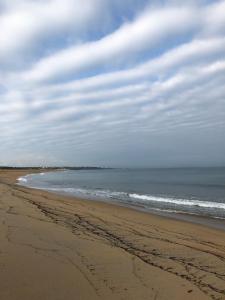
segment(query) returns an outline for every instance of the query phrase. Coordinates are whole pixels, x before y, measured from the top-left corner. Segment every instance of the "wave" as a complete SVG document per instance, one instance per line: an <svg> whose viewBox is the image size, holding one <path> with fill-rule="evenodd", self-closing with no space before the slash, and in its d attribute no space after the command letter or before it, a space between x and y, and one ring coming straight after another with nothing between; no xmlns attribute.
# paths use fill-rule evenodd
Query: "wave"
<svg viewBox="0 0 225 300"><path fill-rule="evenodd" d="M27 180L26 176L22 176L24 177L20 177L16 180L19 182L27 183L28 180Z"/></svg>
<svg viewBox="0 0 225 300"><path fill-rule="evenodd" d="M177 205L188 206L194 206L206 208L225 209L225 203L215 202L206 201L192 200L182 199L157 197L153 196L136 194L130 194L130 197L143 201L149 201L156 202L169 203Z"/></svg>
<svg viewBox="0 0 225 300"><path fill-rule="evenodd" d="M195 199L183 199L168 197L162 197L151 195L132 193L121 192L109 190L100 189L96 189L80 188L60 186L56 187L52 187L34 186L29 184L29 178L27 178L33 174L31 174L18 178L19 184L29 186L33 188L37 188L42 190L46 190L54 192L63 193L76 196L82 196L86 197L106 200L109 199L126 203L132 205L142 205L147 206L152 209L156 209L157 202L159 206L158 209L165 210L171 208L177 210L185 210L185 208L190 212L189 208L194 210L194 208L203 209L214 210L216 209L225 210L225 203L209 201L202 201ZM42 176L47 173L41 173ZM148 204L152 203L152 207Z"/></svg>
<svg viewBox="0 0 225 300"><path fill-rule="evenodd" d="M164 197L160 197L148 195L144 195L133 193L118 192L114 191L106 190L96 190L77 188L73 188L50 188L47 190L62 192L71 194L88 195L96 197L105 198L109 198L117 200L125 200L126 202L134 200L147 204L146 203L150 202L170 204L178 206L182 206L195 207L213 209L221 209L225 210L225 203L216 202L208 201L204 201L189 199L183 199Z"/></svg>
<svg viewBox="0 0 225 300"><path fill-rule="evenodd" d="M109 190L93 189L71 188L73 187L58 187L60 188L54 187L50 187L48 188L43 188L51 191L60 192L72 194L77 195L75 194L90 195L98 197L115 198L121 198L129 194L122 192L114 192Z"/></svg>

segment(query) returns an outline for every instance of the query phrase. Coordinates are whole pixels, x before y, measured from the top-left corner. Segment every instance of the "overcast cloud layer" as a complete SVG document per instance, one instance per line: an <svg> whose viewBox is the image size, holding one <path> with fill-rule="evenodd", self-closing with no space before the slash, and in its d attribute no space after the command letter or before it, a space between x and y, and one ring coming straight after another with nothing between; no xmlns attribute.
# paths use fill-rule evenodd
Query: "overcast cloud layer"
<svg viewBox="0 0 225 300"><path fill-rule="evenodd" d="M108 0L38 0L0 0L0 165L94 165L131 167L180 166L225 166L225 1L188 0L184 1Z"/></svg>

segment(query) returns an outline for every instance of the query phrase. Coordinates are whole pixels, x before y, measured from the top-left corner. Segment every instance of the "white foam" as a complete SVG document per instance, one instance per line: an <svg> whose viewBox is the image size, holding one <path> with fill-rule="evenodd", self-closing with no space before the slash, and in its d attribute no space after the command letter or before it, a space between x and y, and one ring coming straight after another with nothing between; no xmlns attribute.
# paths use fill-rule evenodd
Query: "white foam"
<svg viewBox="0 0 225 300"><path fill-rule="evenodd" d="M30 177L37 174L33 173L30 173L32 174L28 174L24 176L22 176L18 178L17 179L18 183L19 181L18 185L19 184L21 183L22 186L22 183L26 183L28 182L28 177Z"/></svg>
<svg viewBox="0 0 225 300"><path fill-rule="evenodd" d="M17 181L22 182L27 182L27 179L25 178L26 176L22 177L21 177L17 179Z"/></svg>
<svg viewBox="0 0 225 300"><path fill-rule="evenodd" d="M165 203L169 203L178 205L189 206L195 206L207 208L225 209L225 203L213 202L207 201L191 200L183 199L167 198L151 196L147 195L131 194L130 193L130 197L136 199L138 199L144 201L160 202Z"/></svg>
<svg viewBox="0 0 225 300"><path fill-rule="evenodd" d="M47 188L43 188L45 189L49 190L47 191L60 192L75 195L87 195L101 198L105 199L110 198L118 199L125 198L123 197L128 195L129 194L122 192L113 192L109 190L104 190L86 189L81 188L63 187L58 187L60 188L54 187L51 187Z"/></svg>

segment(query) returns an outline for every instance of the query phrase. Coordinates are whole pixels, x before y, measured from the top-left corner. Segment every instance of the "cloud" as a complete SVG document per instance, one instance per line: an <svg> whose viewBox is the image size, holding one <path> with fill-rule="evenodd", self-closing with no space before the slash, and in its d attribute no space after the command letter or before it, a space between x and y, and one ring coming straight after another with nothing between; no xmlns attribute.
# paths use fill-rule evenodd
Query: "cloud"
<svg viewBox="0 0 225 300"><path fill-rule="evenodd" d="M162 4L157 1L137 1L133 0L117 1L87 0L83 6L79 0L50 1L14 1L0 1L1 10L0 23L4 31L0 38L0 110L1 142L0 155L3 163L30 164L34 160L37 164L43 162L51 164L99 164L126 165L165 165L182 164L182 159L186 158L187 164L196 164L197 157L206 166L207 160L219 164L225 163L224 153L225 147L223 140L225 121L225 62L224 1L173 1L166 1ZM208 149L212 149L208 141L215 143L216 160ZM135 163L134 152L137 158Z"/></svg>
<svg viewBox="0 0 225 300"><path fill-rule="evenodd" d="M124 57L129 64L131 58L136 54L139 54L145 51L150 51L158 46L159 47L161 42L166 43L174 37L178 38L180 36L192 33L194 29L199 33L206 31L209 33L213 30L217 32L224 27L224 14L222 10L224 3L219 3L208 7L199 11L196 6L169 7L153 10L149 9L136 18L133 22L128 22L122 25L119 29L97 41L82 44L73 46L56 53L39 61L32 69L25 72L24 77L36 81L42 81L56 78L71 72L76 76L80 72L84 71L91 68L108 65L116 64L125 66Z"/></svg>
<svg viewBox="0 0 225 300"><path fill-rule="evenodd" d="M193 11L188 8L169 8L165 9L152 11L150 10L138 17L132 22L123 24L119 29L97 41L82 44L84 45L70 47L40 61L29 71L24 76L30 80L39 81L56 77L69 72L77 73L86 69L95 67L99 65L111 64L110 61L115 60L124 63L124 58L129 59L128 58L137 53L154 48L161 41L171 37L186 33L195 26L195 22L193 19Z"/></svg>
<svg viewBox="0 0 225 300"><path fill-rule="evenodd" d="M77 35L76 43L77 41L78 43L82 33L88 30L88 26L92 25L100 12L101 8L101 0L87 0L81 6L79 1L67 0L63 1L55 0L49 0L45 1L20 1L10 2L5 5L5 10L0 19L1 34L0 37L0 62L9 61L15 55L16 60L22 57L20 56L25 52L26 56L31 51L35 53L35 47L41 48L39 44L41 41L45 45L47 39L56 39L61 37L59 33L64 34L70 32ZM51 46L47 52L51 50Z"/></svg>
<svg viewBox="0 0 225 300"><path fill-rule="evenodd" d="M65 92L83 92L87 93L91 90L100 89L98 88L104 89L111 86L115 87L119 85L128 84L139 81L145 80L149 78L162 76L167 77L167 74L173 72L181 67L192 65L200 64L220 58L224 58L225 39L223 36L222 38L200 39L194 39L190 42L180 45L173 49L166 52L152 60L148 60L132 68L119 71L110 72L80 79L64 83L53 84L45 86L45 84L42 85L43 92L47 91L48 94L55 93L59 94Z"/></svg>

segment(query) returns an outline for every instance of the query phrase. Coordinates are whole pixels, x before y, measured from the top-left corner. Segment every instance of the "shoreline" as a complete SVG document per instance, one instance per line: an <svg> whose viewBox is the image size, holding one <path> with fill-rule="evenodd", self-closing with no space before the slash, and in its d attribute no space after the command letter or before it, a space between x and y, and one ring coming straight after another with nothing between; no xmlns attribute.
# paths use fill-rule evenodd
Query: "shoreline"
<svg viewBox="0 0 225 300"><path fill-rule="evenodd" d="M138 205L130 205L121 201L117 200L111 201L107 199L100 199L96 197L86 196L79 196L70 194L65 192L55 191L50 190L42 188L31 187L21 184L18 181L18 185L26 188L45 191L53 194L68 197L75 200L79 199L91 201L95 201L99 203L104 203L109 204L116 205L137 211L147 213L151 215L154 215L169 219L170 220L177 220L182 222L186 222L198 225L206 226L206 227L215 229L225 231L225 219L221 218L216 218L194 214L176 211L172 212L169 212L161 210L148 209ZM63 172L64 170L57 169L55 170L50 170L46 172ZM38 173L47 173L39 171L41 172L36 171L35 173L29 173L24 176L32 175ZM15 180L20 181L19 180L20 177Z"/></svg>
<svg viewBox="0 0 225 300"><path fill-rule="evenodd" d="M225 233L221 230L217 230L204 226L160 216L109 203L78 199L20 186L15 184L16 178L29 173L26 171L8 171L0 170L0 219L2 224L0 234L0 263L3 267L0 276L0 298L9 300L48 299L52 300L73 299L133 299L225 299Z"/></svg>
<svg viewBox="0 0 225 300"><path fill-rule="evenodd" d="M198 225L217 230L225 231L225 219L216 218L212 218L195 214L191 214L178 212L169 212L161 210L162 211L155 211L148 209L143 208L140 206L131 205L117 201L110 201L102 199L88 197L84 197L67 194L66 192L52 191L51 190L32 187L25 186L21 184L17 184L24 188L42 191L58 196L63 196L67 198L71 199L75 201L79 200L88 201L93 201L99 203L99 204L104 203L110 205L122 207L133 210L139 212L151 215L156 216L170 220L177 220L181 222L186 222L191 224Z"/></svg>

